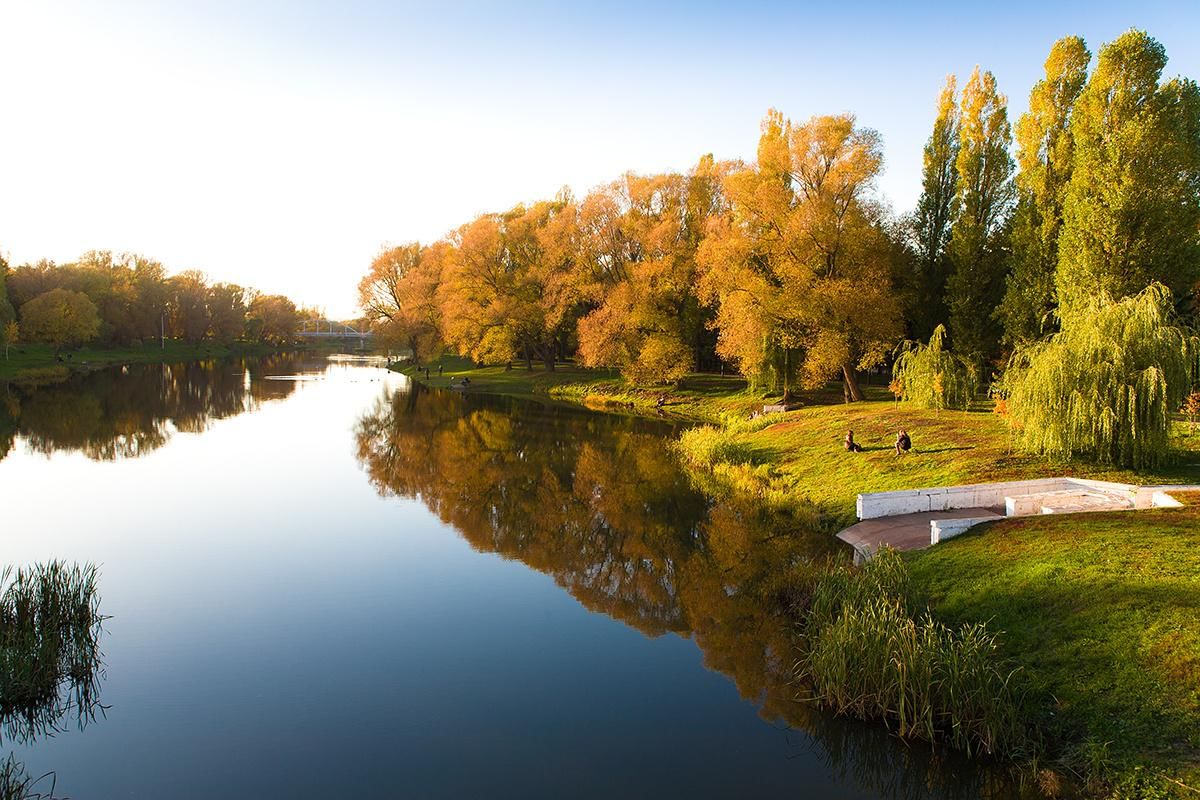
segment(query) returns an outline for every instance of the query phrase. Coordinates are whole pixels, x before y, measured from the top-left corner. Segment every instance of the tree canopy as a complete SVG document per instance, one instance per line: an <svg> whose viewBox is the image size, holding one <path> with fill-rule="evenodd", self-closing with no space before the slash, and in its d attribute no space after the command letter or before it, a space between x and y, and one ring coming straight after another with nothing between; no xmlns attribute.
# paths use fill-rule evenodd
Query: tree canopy
<svg viewBox="0 0 1200 800"><path fill-rule="evenodd" d="M53 345L57 348L82 344L95 338L100 328L100 320L95 304L83 293L60 288L47 291L22 305L20 329L25 337L34 341L42 341Z"/></svg>

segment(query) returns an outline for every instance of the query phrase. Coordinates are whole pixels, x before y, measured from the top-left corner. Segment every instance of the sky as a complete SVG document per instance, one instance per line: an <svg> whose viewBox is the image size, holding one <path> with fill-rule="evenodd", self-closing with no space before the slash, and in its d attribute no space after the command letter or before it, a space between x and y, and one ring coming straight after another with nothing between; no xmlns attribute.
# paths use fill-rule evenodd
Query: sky
<svg viewBox="0 0 1200 800"><path fill-rule="evenodd" d="M13 265L44 258L67 263L91 248L146 254L176 272L188 269L321 308L333 319L357 316L356 284L382 245L439 238L479 214L550 196L566 185L578 196L629 171L688 170L703 154L753 160L760 121L770 107L797 121L819 114L850 112L883 136L886 164L878 189L897 213L912 209L919 195L922 148L932 124L936 96L948 73L965 80L976 63L994 72L1015 125L1053 41L1067 34L1083 35L1093 52L1131 26L1145 29L1167 47L1167 74L1200 78L1200 3L1033 2L909 4L891 2L679 3L363 2L180 2L0 0L0 251Z"/></svg>

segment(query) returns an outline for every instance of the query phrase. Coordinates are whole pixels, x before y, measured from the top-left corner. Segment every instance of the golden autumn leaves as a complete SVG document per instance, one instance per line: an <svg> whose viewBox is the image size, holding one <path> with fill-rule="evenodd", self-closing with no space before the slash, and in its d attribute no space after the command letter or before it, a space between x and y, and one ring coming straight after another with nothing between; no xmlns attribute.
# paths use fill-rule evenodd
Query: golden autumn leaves
<svg viewBox="0 0 1200 800"><path fill-rule="evenodd" d="M796 370L811 385L842 375L855 396L854 370L878 363L901 332L901 310L891 297L891 247L872 185L883 164L878 134L856 127L852 115L821 117L796 125L772 111L763 124L757 165L717 161L706 155L688 174L627 175L577 200L564 191L555 199L479 217L432 246L408 245L383 251L359 286L363 307L386 335L425 359L447 346L480 361L539 360L549 367L574 352L586 365L616 367L637 383L677 381L713 349L748 375L787 378Z"/></svg>

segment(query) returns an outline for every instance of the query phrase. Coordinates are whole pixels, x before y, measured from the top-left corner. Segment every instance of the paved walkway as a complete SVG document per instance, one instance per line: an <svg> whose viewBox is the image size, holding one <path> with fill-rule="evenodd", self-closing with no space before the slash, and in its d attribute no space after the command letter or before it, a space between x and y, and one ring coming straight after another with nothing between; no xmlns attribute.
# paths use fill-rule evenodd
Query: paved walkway
<svg viewBox="0 0 1200 800"><path fill-rule="evenodd" d="M994 515L1004 516L1004 509L975 507L942 511L924 512L868 519L859 522L836 534L838 538L852 545L859 554L874 555L884 544L900 551L930 547L930 520L939 520L976 518Z"/></svg>

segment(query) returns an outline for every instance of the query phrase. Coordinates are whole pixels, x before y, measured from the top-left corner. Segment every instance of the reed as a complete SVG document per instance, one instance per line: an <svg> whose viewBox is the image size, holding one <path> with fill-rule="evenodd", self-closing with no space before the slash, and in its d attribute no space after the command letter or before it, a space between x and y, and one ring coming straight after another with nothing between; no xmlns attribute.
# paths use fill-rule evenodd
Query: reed
<svg viewBox="0 0 1200 800"><path fill-rule="evenodd" d="M675 445L677 451L687 463L694 467L711 468L723 464L746 464L751 462L753 457L752 449L733 432L726 428L708 425L701 425L685 431L681 434Z"/></svg>
<svg viewBox="0 0 1200 800"><path fill-rule="evenodd" d="M95 567L54 561L0 572L0 720L9 738L26 742L41 733L53 732L67 712L75 709L82 721L98 707L99 640L102 620L96 587L97 571Z"/></svg>
<svg viewBox="0 0 1200 800"><path fill-rule="evenodd" d="M897 553L886 549L860 570L845 564L835 566L816 582L809 608L803 616L803 650L795 669L814 699L838 713L864 719L886 719L901 736L943 742L967 752L1014 757L1029 751L1029 738L1022 721L1021 699L1013 684L1014 673L1002 667L995 634L979 623L950 628L926 614L914 615L910 609L907 570Z"/></svg>

